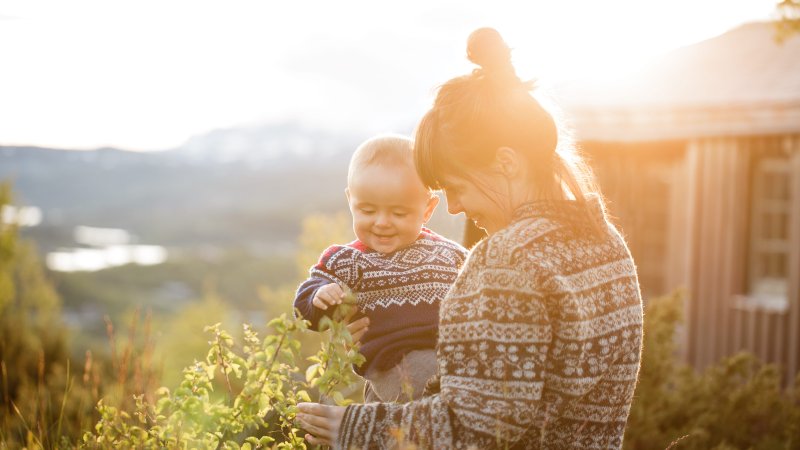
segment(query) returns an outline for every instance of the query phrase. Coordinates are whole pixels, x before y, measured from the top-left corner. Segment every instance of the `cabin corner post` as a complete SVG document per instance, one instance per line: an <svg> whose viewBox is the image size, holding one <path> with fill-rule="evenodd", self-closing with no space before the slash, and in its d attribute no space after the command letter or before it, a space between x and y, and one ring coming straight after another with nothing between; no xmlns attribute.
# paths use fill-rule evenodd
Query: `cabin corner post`
<svg viewBox="0 0 800 450"><path fill-rule="evenodd" d="M699 222L699 214L702 209L702 182L701 178L702 164L700 143L696 140L692 140L688 143L686 154L689 190L686 207L688 217L686 230L688 251L686 261L686 274L687 284L684 305L685 325L686 329L684 347L685 360L696 368L699 362L697 344L700 339L699 332L702 329L698 319L702 305L699 301L701 294L696 269L700 255L698 244L698 236L700 229Z"/></svg>

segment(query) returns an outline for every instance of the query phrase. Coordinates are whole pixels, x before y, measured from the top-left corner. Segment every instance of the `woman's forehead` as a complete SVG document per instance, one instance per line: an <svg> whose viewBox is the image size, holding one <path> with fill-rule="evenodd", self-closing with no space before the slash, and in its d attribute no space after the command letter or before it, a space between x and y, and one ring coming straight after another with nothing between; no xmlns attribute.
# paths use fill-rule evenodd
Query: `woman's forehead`
<svg viewBox="0 0 800 450"><path fill-rule="evenodd" d="M441 186L445 189L449 188L462 186L466 184L470 183L469 179L465 177L453 174L446 174L441 177Z"/></svg>

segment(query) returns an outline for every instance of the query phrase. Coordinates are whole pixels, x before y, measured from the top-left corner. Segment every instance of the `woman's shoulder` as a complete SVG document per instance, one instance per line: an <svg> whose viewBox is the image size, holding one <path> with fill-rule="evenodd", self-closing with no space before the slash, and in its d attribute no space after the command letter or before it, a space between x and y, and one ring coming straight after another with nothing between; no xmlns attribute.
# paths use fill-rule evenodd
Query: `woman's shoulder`
<svg viewBox="0 0 800 450"><path fill-rule="evenodd" d="M507 265L516 262L522 256L530 252L535 252L537 247L548 244L549 240L543 239L563 226L557 222L546 218L526 218L513 222L505 228L480 241L473 249L473 253L480 255L484 263L490 265Z"/></svg>

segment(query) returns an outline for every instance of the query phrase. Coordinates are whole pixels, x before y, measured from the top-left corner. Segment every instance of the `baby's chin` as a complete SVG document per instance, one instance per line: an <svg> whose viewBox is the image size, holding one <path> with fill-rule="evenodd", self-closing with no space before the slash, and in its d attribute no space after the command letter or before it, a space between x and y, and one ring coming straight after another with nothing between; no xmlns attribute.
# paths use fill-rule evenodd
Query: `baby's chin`
<svg viewBox="0 0 800 450"><path fill-rule="evenodd" d="M414 240L408 241L410 242L401 241L396 237L389 239L384 239L373 237L368 245L371 249L381 253L391 253L406 247L412 244Z"/></svg>

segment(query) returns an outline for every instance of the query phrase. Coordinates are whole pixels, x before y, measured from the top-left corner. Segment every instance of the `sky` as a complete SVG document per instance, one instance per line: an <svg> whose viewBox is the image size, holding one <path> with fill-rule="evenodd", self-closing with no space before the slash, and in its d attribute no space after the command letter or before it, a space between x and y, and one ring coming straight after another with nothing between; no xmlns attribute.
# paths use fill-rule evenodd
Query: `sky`
<svg viewBox="0 0 800 450"><path fill-rule="evenodd" d="M741 24L775 17L774 0L600 0L544 1L406 0L402 2L371 1L119 0L0 0L0 145L30 145L75 149L111 146L132 150L162 150L179 146L192 136L220 128L292 121L324 129L368 133L409 129L431 104L436 85L474 68L465 58L466 38L472 30L485 25L497 28L510 46L519 76L538 79L544 84L579 78L613 78L636 69L664 52L719 35Z"/></svg>

